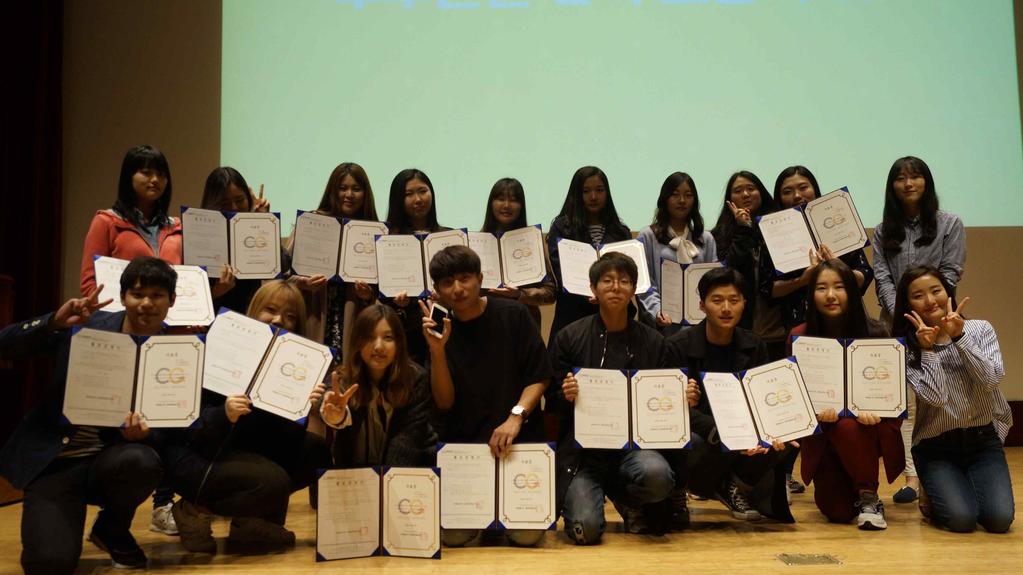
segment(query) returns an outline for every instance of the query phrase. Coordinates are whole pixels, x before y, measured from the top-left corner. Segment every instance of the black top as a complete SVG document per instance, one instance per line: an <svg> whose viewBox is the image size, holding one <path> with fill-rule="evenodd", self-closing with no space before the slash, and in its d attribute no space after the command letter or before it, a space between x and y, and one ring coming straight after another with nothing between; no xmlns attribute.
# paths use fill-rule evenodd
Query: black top
<svg viewBox="0 0 1023 575"><path fill-rule="evenodd" d="M545 347L527 308L518 302L499 298L488 298L483 314L472 320L464 322L452 317L452 332L446 347L446 356L455 394L454 404L449 412L443 415L442 439L446 442L486 443L490 440L493 430L505 421L526 387L536 383L545 383L550 380L551 370ZM534 408L534 413L523 425L517 441L543 441L542 420Z"/></svg>

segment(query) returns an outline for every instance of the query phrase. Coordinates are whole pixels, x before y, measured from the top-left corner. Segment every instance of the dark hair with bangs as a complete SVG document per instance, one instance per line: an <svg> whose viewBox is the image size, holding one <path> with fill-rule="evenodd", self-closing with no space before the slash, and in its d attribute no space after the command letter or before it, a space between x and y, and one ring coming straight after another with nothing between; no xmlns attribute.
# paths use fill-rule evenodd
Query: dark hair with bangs
<svg viewBox="0 0 1023 575"><path fill-rule="evenodd" d="M729 252L738 224L735 218L727 204L730 200L732 186L739 177L745 178L754 184L760 196L761 204L758 212L750 214L755 225L756 217L772 213L776 210L775 202L760 179L753 172L742 170L732 174L726 183L722 208L714 228L711 231L716 241L718 254L722 257Z"/></svg>
<svg viewBox="0 0 1023 575"><path fill-rule="evenodd" d="M604 254L595 262L591 266L588 273L590 285L595 288L601 277L610 272L614 271L621 275L625 275L629 277L632 282L634 290L638 282L638 269L634 260L630 257L618 252L609 252Z"/></svg>
<svg viewBox="0 0 1023 575"><path fill-rule="evenodd" d="M684 172L674 172L667 177L662 184L657 201L654 218L651 228L658 241L663 244L669 244L671 239L668 234L668 229L670 225L670 216L667 204L668 199L673 195L678 188L684 184L689 187L693 195L693 204L690 210L688 224L693 243L701 247L703 246L704 221L700 212L699 197L695 183L691 176Z"/></svg>
<svg viewBox="0 0 1023 575"><path fill-rule="evenodd" d="M253 208L252 199L247 182L237 170L231 167L223 166L214 169L208 176L205 183L201 204L202 209L209 209L220 210L229 188L232 184L245 194L247 206L246 211L251 212Z"/></svg>
<svg viewBox="0 0 1023 575"><path fill-rule="evenodd" d="M608 230L616 230L621 237L631 237L631 233L626 225L622 222L615 208L607 176L600 168L593 166L584 166L576 171L571 179L569 189L558 217L564 221L566 232L565 238L590 243L590 238L587 228L587 217L584 203L582 199L584 182L595 175L601 180L606 191L606 202L600 215L600 219L605 228L605 236Z"/></svg>
<svg viewBox="0 0 1023 575"><path fill-rule="evenodd" d="M120 280L120 294L122 298L128 290L135 288L148 288L153 287L166 289L169 295L173 297L176 289L177 273L169 264L158 258L147 256L140 256L131 260L121 275Z"/></svg>
<svg viewBox="0 0 1023 575"><path fill-rule="evenodd" d="M166 221L172 196L172 179L167 159L161 151L149 145L141 145L128 149L123 160L119 177L117 197L112 208L126 220L137 227L142 225L135 212L138 205L138 201L133 182L133 177L136 172L147 169L155 169L166 177L167 182L163 193L157 201L155 216L162 220Z"/></svg>
<svg viewBox="0 0 1023 575"><path fill-rule="evenodd" d="M807 304L806 321L806 335L827 337L825 320L815 304L815 288L821 274L826 270L834 271L840 278L844 285L847 296L847 305L840 334L842 338L854 338L881 337L886 335L887 330L881 323L868 317L853 270L839 258L820 262L811 274L806 290L805 300Z"/></svg>
<svg viewBox="0 0 1023 575"><path fill-rule="evenodd" d="M482 232L495 233L501 231L509 231L527 226L526 209L526 204L523 187L520 181L514 178L506 177L498 180L493 186L488 197ZM493 201L505 195L521 204L521 208L518 218L506 229L502 229L493 212Z"/></svg>
<svg viewBox="0 0 1023 575"><path fill-rule="evenodd" d="M702 276L698 283L698 291L701 301L705 301L711 291L716 288L730 285L735 287L742 296L743 277L741 273L734 269L729 267L719 267L711 270Z"/></svg>
<svg viewBox="0 0 1023 575"><path fill-rule="evenodd" d="M356 408L370 405L373 395L373 384L369 378L368 370L362 357L361 350L364 345L372 340L376 327L381 320L386 321L391 330L396 349L395 358L378 384L378 388L387 402L395 408L402 408L408 404L412 396L415 372L408 354L407 342L399 316L391 307L377 303L369 306L356 316L349 338L348 352L343 364L337 368L346 388L359 383L359 389L351 399L351 407Z"/></svg>
<svg viewBox="0 0 1023 575"><path fill-rule="evenodd" d="M782 185L786 179L797 175L805 177L811 185L814 191L815 198L821 197L821 193L820 188L816 179L812 172L804 166L800 165L796 165L785 168L776 179L774 187L773 199L776 206L780 209L782 205L781 198Z"/></svg>
<svg viewBox="0 0 1023 575"><path fill-rule="evenodd" d="M471 249L465 246L455 245L444 248L432 257L429 266L429 272L434 285L442 280L462 273L481 274L481 262L478 255Z"/></svg>
<svg viewBox="0 0 1023 575"><path fill-rule="evenodd" d="M431 205L427 215L427 229L431 232L439 231L440 227L437 220L436 196L434 186L425 173L415 168L401 170L393 179L390 187L387 217L387 222L394 233L407 234L419 230L413 230L411 221L405 209L405 192L408 182L417 179L421 181L431 190Z"/></svg>
<svg viewBox="0 0 1023 575"><path fill-rule="evenodd" d="M894 188L895 181L904 169L910 174L923 176L925 183L925 188L919 204L919 215L921 226L921 237L914 241L914 245L918 247L931 244L937 236L937 215L939 203L932 174L927 165L921 158L906 156L895 161L889 172L886 185L883 219L881 225L884 250L893 254L901 252L901 243L905 240L905 228L909 219L903 210L902 202L898 197Z"/></svg>
<svg viewBox="0 0 1023 575"><path fill-rule="evenodd" d="M362 189L364 193L363 204L359 214L355 215L352 219L368 221L378 221L373 192L368 176L363 168L358 163L345 162L336 166L329 177L317 209L319 212L326 213L336 217L343 217L342 204L339 192L340 187L345 177L350 175Z"/></svg>
<svg viewBox="0 0 1023 575"><path fill-rule="evenodd" d="M921 356L921 350L916 338L916 329L913 325L905 316L911 313L912 309L909 303L909 286L916 280L926 275L931 275L939 281L951 301L954 310L957 306L955 295L955 286L951 285L938 269L931 266L915 266L905 271L900 279L896 288L896 299L893 312L891 333L895 337L904 337L908 352L907 361L916 368L920 368Z"/></svg>

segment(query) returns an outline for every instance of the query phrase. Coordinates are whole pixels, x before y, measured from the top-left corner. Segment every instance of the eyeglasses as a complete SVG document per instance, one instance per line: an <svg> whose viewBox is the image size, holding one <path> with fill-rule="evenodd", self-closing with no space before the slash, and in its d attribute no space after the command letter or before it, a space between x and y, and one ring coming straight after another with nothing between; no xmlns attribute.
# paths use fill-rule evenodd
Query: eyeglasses
<svg viewBox="0 0 1023 575"><path fill-rule="evenodd" d="M632 288L633 284L631 279L627 277L613 278L604 276L598 282L598 287L605 289L611 289L616 283L620 288L627 289Z"/></svg>

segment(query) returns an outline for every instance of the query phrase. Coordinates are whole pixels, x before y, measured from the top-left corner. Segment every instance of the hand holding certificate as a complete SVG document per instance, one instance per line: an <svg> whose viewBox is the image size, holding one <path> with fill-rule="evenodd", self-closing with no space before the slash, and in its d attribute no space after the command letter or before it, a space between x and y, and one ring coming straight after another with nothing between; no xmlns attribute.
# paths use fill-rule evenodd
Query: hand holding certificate
<svg viewBox="0 0 1023 575"><path fill-rule="evenodd" d="M799 336L793 338L793 354L797 359L815 410L833 409L840 415L858 416L862 413L871 413L880 417L905 417L907 413L907 398L905 368L905 347L902 339L888 338L844 340Z"/></svg>
<svg viewBox="0 0 1023 575"><path fill-rule="evenodd" d="M843 187L810 202L804 206L786 209L758 218L761 232L777 271L784 273L806 268L811 265L809 253L823 245L827 245L836 258L863 248L869 243L860 218L847 188Z"/></svg>

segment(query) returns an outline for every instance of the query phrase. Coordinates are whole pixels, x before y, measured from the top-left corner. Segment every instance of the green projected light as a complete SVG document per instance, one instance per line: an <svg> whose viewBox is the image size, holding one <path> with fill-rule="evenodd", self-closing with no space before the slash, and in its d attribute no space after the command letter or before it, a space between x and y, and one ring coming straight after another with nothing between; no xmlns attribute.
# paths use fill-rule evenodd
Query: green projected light
<svg viewBox="0 0 1023 575"><path fill-rule="evenodd" d="M879 223L887 170L898 156L920 155L933 170L943 209L961 214L967 226L1023 226L1023 166L1011 1L945 0L593 0L319 0L293 4L274 0L223 0L222 163L238 168L254 186L265 182L267 195L290 229L296 209L315 209L331 169L342 161L357 161L368 171L382 218L391 179L401 168L418 167L432 177L441 224L479 229L488 191L497 178L513 175L525 184L529 221L547 226L560 207L574 170L589 163L605 169L621 216L634 231L650 223L660 182L672 171L688 171L695 179L708 229L717 217L727 176L739 168L756 172L770 189L782 168L801 163L813 170L825 192L848 184L867 227Z"/></svg>

